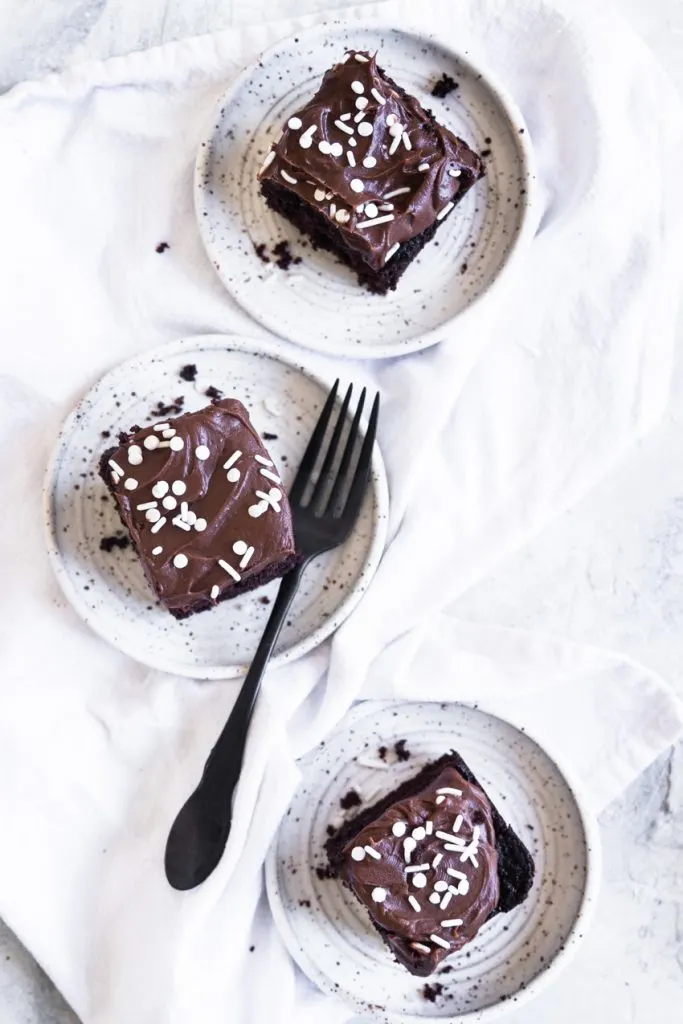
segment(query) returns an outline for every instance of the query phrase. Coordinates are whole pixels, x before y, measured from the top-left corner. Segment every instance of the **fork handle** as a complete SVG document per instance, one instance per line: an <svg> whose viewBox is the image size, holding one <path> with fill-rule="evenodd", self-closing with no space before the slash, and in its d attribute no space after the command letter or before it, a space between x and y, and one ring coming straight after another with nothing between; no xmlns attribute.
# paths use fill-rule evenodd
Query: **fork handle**
<svg viewBox="0 0 683 1024"><path fill-rule="evenodd" d="M272 611L252 662L227 721L207 759L201 780L194 795L208 803L212 817L219 818L225 829L224 835L227 842L232 818L232 800L240 775L251 718L265 670L293 599L298 588L306 563L304 562L286 575L282 581Z"/></svg>

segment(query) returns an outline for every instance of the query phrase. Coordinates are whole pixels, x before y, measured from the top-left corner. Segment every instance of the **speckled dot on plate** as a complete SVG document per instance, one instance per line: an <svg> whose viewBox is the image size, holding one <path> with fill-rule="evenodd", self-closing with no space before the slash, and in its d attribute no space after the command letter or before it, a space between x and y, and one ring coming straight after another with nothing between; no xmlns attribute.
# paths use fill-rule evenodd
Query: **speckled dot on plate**
<svg viewBox="0 0 683 1024"><path fill-rule="evenodd" d="M529 999L556 975L582 938L594 905L600 872L599 832L575 785L533 738L509 723L480 709L460 704L367 701L355 706L328 740L299 763L303 781L271 847L266 866L267 892L274 917L285 944L301 968L322 990L346 1000L356 1012L391 1024L446 1020L472 1023L492 1020ZM535 862L536 876L529 898L511 913L498 915L485 924L477 937L427 979L413 977L395 962L373 928L365 910L338 881L319 877L316 869L326 867L324 848L329 824L335 827L359 810L340 811L340 799L354 788L367 806L416 774L425 763L453 749L462 755L505 818L527 845ZM387 762L391 762L394 743L404 738L411 758L374 768L363 762L378 763L378 747L388 747ZM444 986L435 1003L427 1002L421 992L426 981Z"/></svg>
<svg viewBox="0 0 683 1024"><path fill-rule="evenodd" d="M121 430L158 421L158 414L148 419L156 403L185 396L184 412L198 410L210 402L205 390L212 386L243 402L276 463L285 486L289 488L328 391L327 385L293 362L284 345L220 335L184 339L152 351L114 369L89 392L64 424L46 475L44 494L48 549L53 567L65 594L80 616L102 637L137 660L158 669L195 678L231 678L241 675L251 660L270 613L279 581L239 597L178 623L157 602L132 549L100 551L100 539L123 531L118 516L97 471L99 458ZM374 574L384 545L388 505L387 485L381 455L375 447L372 484L354 531L346 544L309 564L277 645L273 662L278 665L303 655L332 633L351 612ZM179 370L190 362L198 368L195 382L180 380Z"/></svg>
<svg viewBox="0 0 683 1024"><path fill-rule="evenodd" d="M502 89L461 56L428 38L389 28L337 24L298 33L296 43L289 39L266 51L261 60L241 75L217 107L210 134L199 148L195 177L195 201L200 231L214 268L231 294L253 317L279 335L326 353L367 357L394 356L424 348L456 334L451 325L488 292L533 233L533 171L529 136L517 107ZM358 286L355 275L332 256L305 245L296 229L270 210L259 193L257 174L272 142L276 140L289 117L314 93L324 72L350 48L379 50L380 63L397 82L419 98L447 126L485 156L487 173L446 218L436 236L404 274L396 291L385 297L375 296ZM264 244L268 250L285 238L302 261L285 272L260 260L254 247ZM459 89L444 100L430 96L430 87L445 71L459 83Z"/></svg>

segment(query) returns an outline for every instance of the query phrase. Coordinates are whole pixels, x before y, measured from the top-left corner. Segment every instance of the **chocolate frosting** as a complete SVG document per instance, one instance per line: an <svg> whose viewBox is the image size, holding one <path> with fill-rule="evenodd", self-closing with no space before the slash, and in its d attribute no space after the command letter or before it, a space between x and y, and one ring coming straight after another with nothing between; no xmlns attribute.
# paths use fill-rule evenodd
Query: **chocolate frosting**
<svg viewBox="0 0 683 1024"><path fill-rule="evenodd" d="M491 805L481 788L467 781L453 767L447 767L419 794L397 802L354 837L343 850L342 876L385 935L386 941L400 951L402 957L412 959L428 956L435 964L470 941L496 909L499 899L498 857ZM425 829L427 822L431 822L431 834L416 833L414 849L407 854L405 844L415 829ZM438 832L454 837L457 843L449 844ZM396 836L392 830L395 825L401 834ZM457 849L446 849L447 845L458 845ZM370 848L379 858L370 854L365 848ZM440 792L451 789L460 793Z"/></svg>
<svg viewBox="0 0 683 1024"><path fill-rule="evenodd" d="M319 92L289 122L267 156L259 176L290 189L328 217L343 234L347 244L359 252L372 269L380 269L401 244L411 239L448 214L460 193L466 191L483 172L482 161L465 143L440 124L416 100L392 83L377 66L375 55L356 50L325 74Z"/></svg>
<svg viewBox="0 0 683 1024"><path fill-rule="evenodd" d="M236 399L223 399L195 413L188 413L155 426L134 431L123 444L105 457L104 464L123 519L133 539L148 576L162 601L171 609L182 609L203 597L214 601L231 589L296 552L290 508L278 471L251 423L246 408ZM219 559L231 567L232 573L219 563Z"/></svg>

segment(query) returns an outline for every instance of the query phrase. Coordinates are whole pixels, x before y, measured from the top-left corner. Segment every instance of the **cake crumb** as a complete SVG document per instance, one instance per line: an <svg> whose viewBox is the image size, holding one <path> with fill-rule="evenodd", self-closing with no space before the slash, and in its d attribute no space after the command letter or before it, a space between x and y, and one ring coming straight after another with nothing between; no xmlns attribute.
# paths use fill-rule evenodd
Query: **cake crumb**
<svg viewBox="0 0 683 1024"><path fill-rule="evenodd" d="M394 749L398 762L404 762L410 759L411 755L410 751L406 748L406 739L401 739L395 743Z"/></svg>
<svg viewBox="0 0 683 1024"><path fill-rule="evenodd" d="M440 969L439 974L442 975L452 973L453 969L453 967L449 965L447 965Z"/></svg>
<svg viewBox="0 0 683 1024"><path fill-rule="evenodd" d="M184 396L178 396L175 400L166 404L160 400L155 407L152 408L147 420L152 420L165 417L171 415L181 415L185 401Z"/></svg>
<svg viewBox="0 0 683 1024"><path fill-rule="evenodd" d="M266 243L261 243L257 245L254 245L254 249L257 256L263 263L268 264L270 263L270 259L266 251Z"/></svg>
<svg viewBox="0 0 683 1024"><path fill-rule="evenodd" d="M431 95L438 98L444 98L458 88L458 83L450 76L444 72L439 79L434 85L431 91Z"/></svg>
<svg viewBox="0 0 683 1024"><path fill-rule="evenodd" d="M438 983L430 984L426 983L421 990L422 997L428 1002L435 1003L438 997L443 991L444 986Z"/></svg>
<svg viewBox="0 0 683 1024"><path fill-rule="evenodd" d="M299 907L305 907L310 908L311 906L311 901L307 899L303 899L299 900Z"/></svg>
<svg viewBox="0 0 683 1024"><path fill-rule="evenodd" d="M354 807L361 805L362 801L360 796L355 789L351 789L340 799L340 805L343 810L348 810Z"/></svg>
<svg viewBox="0 0 683 1024"><path fill-rule="evenodd" d="M269 605L271 602L270 598L266 596L262 596L259 598L259 602L264 605Z"/></svg>
<svg viewBox="0 0 683 1024"><path fill-rule="evenodd" d="M162 241L156 246L155 251L160 254L164 253L164 252L170 248L169 242Z"/></svg>
<svg viewBox="0 0 683 1024"><path fill-rule="evenodd" d="M328 823L326 830L327 835L331 838L336 834L337 830L333 825L329 824Z"/></svg>
<svg viewBox="0 0 683 1024"><path fill-rule="evenodd" d="M197 374L197 368L195 364L187 364L181 368L179 375L182 380L189 382L195 381Z"/></svg>
<svg viewBox="0 0 683 1024"><path fill-rule="evenodd" d="M249 952L251 953L255 951L255 945L251 945L249 948Z"/></svg>
<svg viewBox="0 0 683 1024"><path fill-rule="evenodd" d="M335 874L329 866L322 867L318 866L316 869L316 874L319 880L329 880L335 878Z"/></svg>
<svg viewBox="0 0 683 1024"><path fill-rule="evenodd" d="M269 441L274 441L278 440L278 435L273 433L267 432L263 432L261 436L264 440Z"/></svg>
<svg viewBox="0 0 683 1024"><path fill-rule="evenodd" d="M111 437L111 432L108 430L102 430L101 432L101 436L103 439L107 439Z"/></svg>
<svg viewBox="0 0 683 1024"><path fill-rule="evenodd" d="M378 756L381 761L386 761L387 752L387 746L381 745L378 749Z"/></svg>
<svg viewBox="0 0 683 1024"><path fill-rule="evenodd" d="M129 546L130 541L128 537L120 533L102 538L100 542L100 550L109 553L115 548L119 548L124 551Z"/></svg>
<svg viewBox="0 0 683 1024"><path fill-rule="evenodd" d="M219 389L212 385L205 390L205 395L211 399L216 401L223 398L223 392Z"/></svg>
<svg viewBox="0 0 683 1024"><path fill-rule="evenodd" d="M291 252L288 241L283 240L272 248L272 253L275 258L276 266L280 269L286 271L293 265L301 264L302 260L301 256L294 256Z"/></svg>
<svg viewBox="0 0 683 1024"><path fill-rule="evenodd" d="M486 158L490 156L492 152L490 148L488 148L481 151L480 155L482 158Z"/></svg>

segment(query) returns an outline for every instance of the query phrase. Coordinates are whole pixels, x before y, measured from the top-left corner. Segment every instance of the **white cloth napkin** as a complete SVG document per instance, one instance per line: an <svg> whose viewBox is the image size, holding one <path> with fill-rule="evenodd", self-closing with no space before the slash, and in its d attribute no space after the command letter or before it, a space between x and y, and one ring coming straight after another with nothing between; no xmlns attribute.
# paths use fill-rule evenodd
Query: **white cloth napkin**
<svg viewBox="0 0 683 1024"><path fill-rule="evenodd" d="M666 404L681 260L682 117L672 90L650 55L609 7L570 0L465 0L416 6L406 0L347 11L350 19L376 19L433 32L497 72L523 109L538 156L543 215L528 257L504 292L453 332L453 342L399 362L347 365L348 375L380 386L384 399L381 439L392 488L391 540L379 572L361 607L332 640L301 662L269 674L252 731L229 848L219 868L200 890L180 895L167 888L161 868L165 836L234 700L235 683L197 684L147 671L98 640L64 603L46 562L41 529L40 484L58 422L74 399L102 372L125 357L180 335L210 331L260 332L226 297L202 249L192 214L191 169L201 131L215 98L243 65L268 44L320 19L310 17L195 39L24 84L0 100L0 291L5 329L0 364L0 492L4 499L0 601L0 913L46 969L86 1024L203 1024L320 1019L319 997L295 971L272 925L261 889L262 859L297 780L294 756L321 738L360 694L484 700L489 707L523 716L589 780L597 811L679 734L682 708L664 682L620 657L533 636L457 623L447 609L457 597L580 496L659 419ZM316 369L332 376L333 361L295 352ZM325 1018L344 1020L348 1011L328 1000ZM154 249L162 239L172 246L162 257Z"/></svg>

